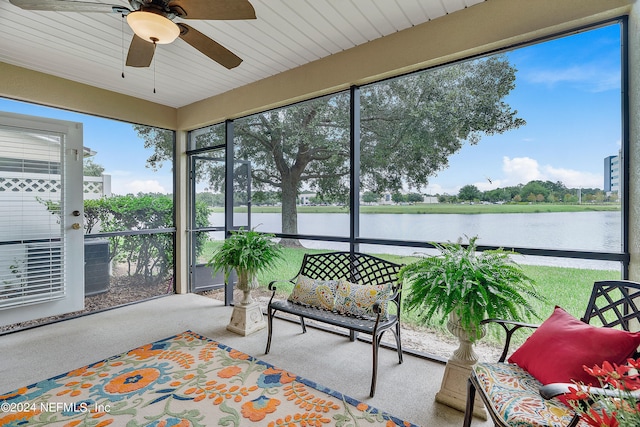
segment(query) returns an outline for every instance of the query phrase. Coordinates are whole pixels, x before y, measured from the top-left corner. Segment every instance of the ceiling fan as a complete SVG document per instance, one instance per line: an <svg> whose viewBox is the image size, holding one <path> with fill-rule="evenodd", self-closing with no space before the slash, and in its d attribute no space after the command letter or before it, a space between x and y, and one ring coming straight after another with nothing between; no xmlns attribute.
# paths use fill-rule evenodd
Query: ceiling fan
<svg viewBox="0 0 640 427"><path fill-rule="evenodd" d="M135 33L129 48L125 65L135 67L149 67L153 58L156 45L171 43L178 37L208 57L229 69L236 68L243 60L221 45L190 26L181 22L173 22L174 18L205 20L233 20L256 19L255 11L249 0L128 0L132 9L118 5L69 0L9 0L15 6L27 10L66 12L88 12L117 13L127 17L127 22Z"/></svg>

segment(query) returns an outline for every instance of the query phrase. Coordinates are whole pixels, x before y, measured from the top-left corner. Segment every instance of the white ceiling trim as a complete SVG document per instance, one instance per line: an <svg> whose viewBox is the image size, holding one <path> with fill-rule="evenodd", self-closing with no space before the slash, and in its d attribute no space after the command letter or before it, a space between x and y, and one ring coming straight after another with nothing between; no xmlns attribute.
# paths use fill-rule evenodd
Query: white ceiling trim
<svg viewBox="0 0 640 427"><path fill-rule="evenodd" d="M188 21L189 25L217 41L243 59L242 65L229 71L179 39L169 45L159 45L151 68L124 67L123 62L133 33L118 14L29 11L23 10L4 0L0 0L0 61L176 108L191 104L195 102L265 78L480 3L485 0L250 0L256 11L257 19L244 21ZM108 0L101 3L129 6L126 0Z"/></svg>

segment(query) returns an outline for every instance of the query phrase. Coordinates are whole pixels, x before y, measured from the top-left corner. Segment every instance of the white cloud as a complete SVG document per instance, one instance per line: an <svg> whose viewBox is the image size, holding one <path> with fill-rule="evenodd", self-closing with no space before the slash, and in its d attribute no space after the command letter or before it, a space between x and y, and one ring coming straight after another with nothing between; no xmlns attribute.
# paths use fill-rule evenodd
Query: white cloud
<svg viewBox="0 0 640 427"><path fill-rule="evenodd" d="M493 190L498 188L505 187L507 184L504 183L504 180L498 179L493 179L488 177L486 181L484 181L473 183L479 190L484 192L485 191Z"/></svg>
<svg viewBox="0 0 640 427"><path fill-rule="evenodd" d="M532 180L541 180L542 178L538 162L534 159L528 157L524 157L509 159L511 158L505 156L503 159L503 171L506 176L505 180L511 185L516 185L520 183L524 184Z"/></svg>
<svg viewBox="0 0 640 427"><path fill-rule="evenodd" d="M505 156L503 159L503 170L505 177L500 186L513 186L519 184L525 184L532 180L539 180L556 182L560 180L566 187L573 188L583 187L596 188L601 188L603 183L603 175L563 168L557 168L550 165L540 166L537 160L528 157L510 158Z"/></svg>
<svg viewBox="0 0 640 427"><path fill-rule="evenodd" d="M563 183L566 187L573 188L583 187L594 188L602 188L604 179L605 178L601 175L561 168L554 168L551 166L545 166L545 175L549 176L547 179L554 182L559 181Z"/></svg>
<svg viewBox="0 0 640 427"><path fill-rule="evenodd" d="M156 180L134 180L130 181L126 180L112 180L112 194L124 195L129 193L136 194L140 192L147 193L160 193L167 194L168 192L160 182Z"/></svg>
<svg viewBox="0 0 640 427"><path fill-rule="evenodd" d="M420 191L433 195L438 194L445 194L454 195L458 193L461 187L462 186L445 187L437 183L430 184L426 187L423 187Z"/></svg>
<svg viewBox="0 0 640 427"><path fill-rule="evenodd" d="M598 64L581 64L583 65L565 68L537 70L532 71L523 76L527 80L532 83L542 84L553 86L557 84L568 83L590 92L600 92L620 88L620 75L619 71L612 69L607 69Z"/></svg>
<svg viewBox="0 0 640 427"><path fill-rule="evenodd" d="M127 186L129 188L129 192L135 194L139 192L147 192L168 193L164 188L158 181L154 180L135 180L130 182Z"/></svg>

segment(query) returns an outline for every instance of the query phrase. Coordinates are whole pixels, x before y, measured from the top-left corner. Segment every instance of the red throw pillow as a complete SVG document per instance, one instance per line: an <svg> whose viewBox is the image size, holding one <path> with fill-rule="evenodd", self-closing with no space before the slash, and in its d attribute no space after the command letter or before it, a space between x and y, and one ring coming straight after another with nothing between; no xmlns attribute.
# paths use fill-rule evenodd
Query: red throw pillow
<svg viewBox="0 0 640 427"><path fill-rule="evenodd" d="M601 366L604 361L621 364L635 351L640 344L640 333L631 333L617 329L591 326L575 318L561 308L556 306L553 313L513 354L507 361L516 364L526 370L543 384L558 382L568 383L573 381L582 382L586 384L597 384L596 379L583 370L583 365L590 367L597 364Z"/></svg>

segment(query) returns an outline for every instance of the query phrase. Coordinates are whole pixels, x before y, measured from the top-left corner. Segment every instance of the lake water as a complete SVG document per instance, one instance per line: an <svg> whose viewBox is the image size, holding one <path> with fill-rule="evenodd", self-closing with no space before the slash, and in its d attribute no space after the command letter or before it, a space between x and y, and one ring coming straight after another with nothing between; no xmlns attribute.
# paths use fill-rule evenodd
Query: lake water
<svg viewBox="0 0 640 427"><path fill-rule="evenodd" d="M562 212L557 213L509 214L366 214L360 215L360 236L364 238L441 242L454 241L463 236L478 236L478 243L484 245L510 247L544 248L553 249L616 252L621 251L621 212ZM298 214L298 230L300 234L349 237L349 214L333 214ZM619 263L539 257L525 257L527 263L575 266L582 268L620 269ZM253 213L252 224L259 231L276 233L281 231L280 214ZM403 247L383 248L364 245L360 250L376 252L384 251L402 254L412 254L417 249ZM347 245L338 243L305 241L304 245L311 248L347 249ZM221 224L223 214L211 214L212 224Z"/></svg>

